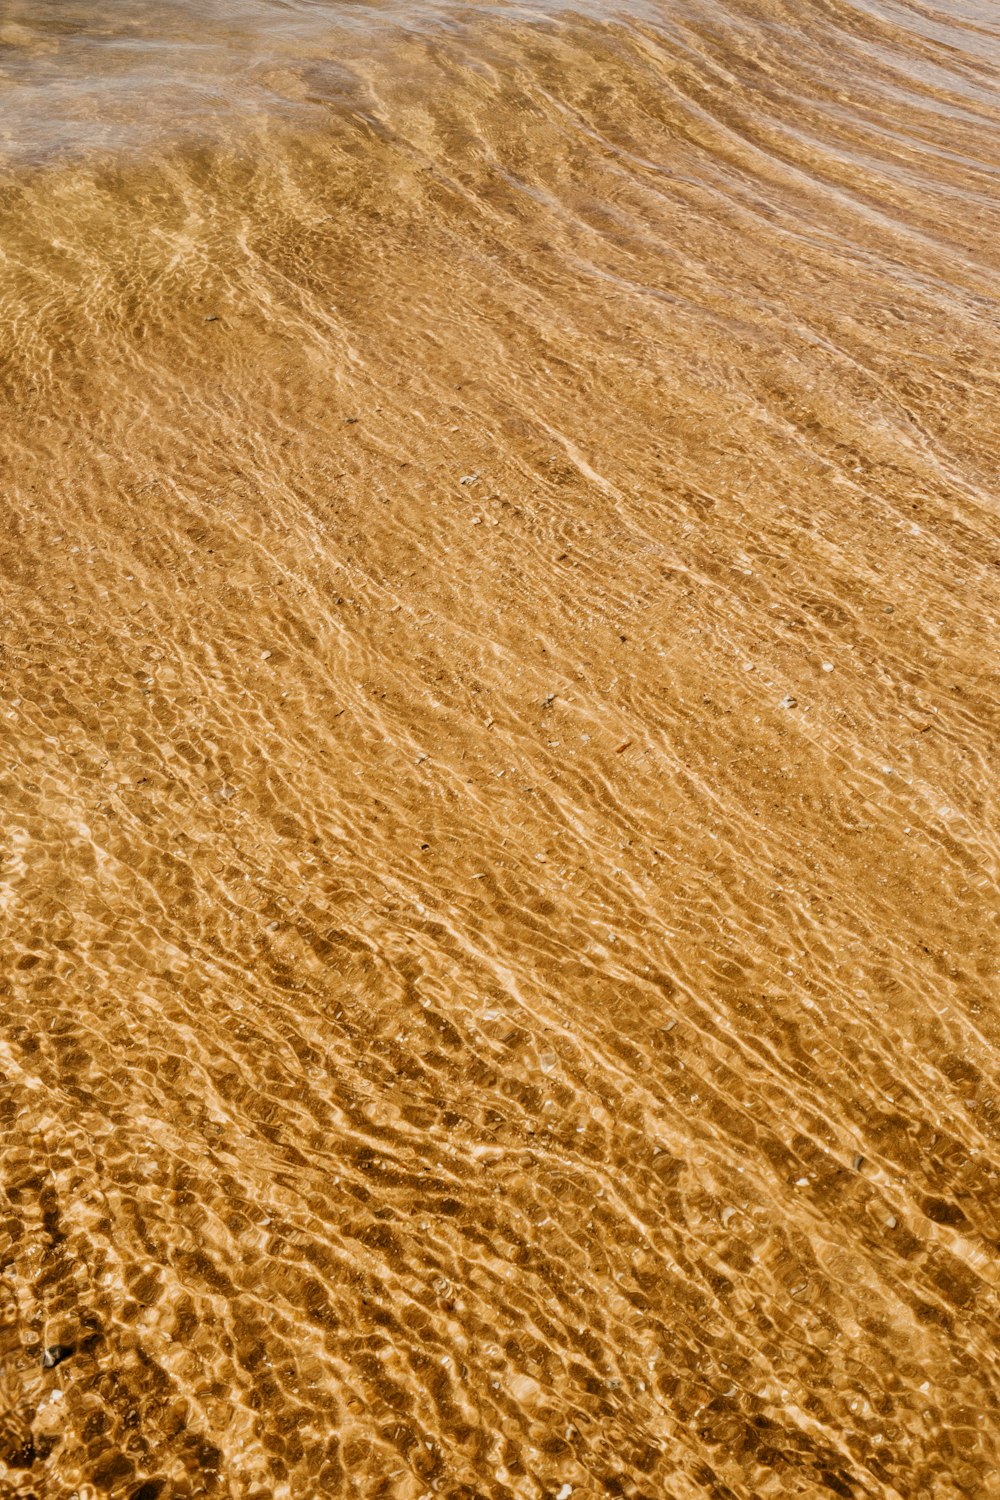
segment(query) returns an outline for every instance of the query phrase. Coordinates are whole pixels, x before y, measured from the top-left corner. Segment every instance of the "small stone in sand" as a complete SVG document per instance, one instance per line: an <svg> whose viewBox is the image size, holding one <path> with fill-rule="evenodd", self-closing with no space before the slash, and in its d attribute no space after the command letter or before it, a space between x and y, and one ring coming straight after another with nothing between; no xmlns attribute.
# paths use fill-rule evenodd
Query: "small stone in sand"
<svg viewBox="0 0 1000 1500"><path fill-rule="evenodd" d="M53 1369L75 1353L75 1346L59 1344L55 1344L45 1348L41 1361L43 1369Z"/></svg>

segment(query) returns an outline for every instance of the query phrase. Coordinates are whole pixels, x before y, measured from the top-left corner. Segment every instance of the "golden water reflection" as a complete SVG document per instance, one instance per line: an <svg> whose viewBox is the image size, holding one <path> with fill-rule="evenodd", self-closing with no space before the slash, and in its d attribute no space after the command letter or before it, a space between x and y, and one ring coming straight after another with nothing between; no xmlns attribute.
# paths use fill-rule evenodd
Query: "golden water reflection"
<svg viewBox="0 0 1000 1500"><path fill-rule="evenodd" d="M36 98L51 36L27 6L0 26L10 98L0 225L2 915L2 1496L522 1498L990 1497L997 1494L997 917L998 25L986 6L666 0L631 12L288 10L137 11L122 90L104 112L86 89L94 51L61 62L69 105ZM192 32L198 58L142 103L158 34Z"/></svg>

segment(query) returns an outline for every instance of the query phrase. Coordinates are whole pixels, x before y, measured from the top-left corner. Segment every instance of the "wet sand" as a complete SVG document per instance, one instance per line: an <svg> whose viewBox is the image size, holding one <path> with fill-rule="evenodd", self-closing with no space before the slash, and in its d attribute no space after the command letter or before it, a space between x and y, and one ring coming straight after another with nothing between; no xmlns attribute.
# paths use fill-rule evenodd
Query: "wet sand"
<svg viewBox="0 0 1000 1500"><path fill-rule="evenodd" d="M393 1500L741 1500L791 1496L931 1500L1000 1495L997 1330L1000 1145L997 867L1000 31L987 6L668 2L624 11L344 12L333 45L317 20L226 74L205 43L196 110L125 91L115 129L53 143L31 69L60 65L22 18L12 85L22 130L8 129L0 188L0 806L0 1163L0 1496L9 1497L389 1497Z"/></svg>

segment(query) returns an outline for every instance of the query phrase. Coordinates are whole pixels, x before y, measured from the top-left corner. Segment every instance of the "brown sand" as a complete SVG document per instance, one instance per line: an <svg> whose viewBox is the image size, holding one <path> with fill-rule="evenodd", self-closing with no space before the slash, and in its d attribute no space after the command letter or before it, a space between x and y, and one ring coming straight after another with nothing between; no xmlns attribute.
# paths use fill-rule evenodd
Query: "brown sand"
<svg viewBox="0 0 1000 1500"><path fill-rule="evenodd" d="M986 6L952 7L687 0L627 20L489 15L357 41L329 75L300 56L273 66L288 109L245 111L239 127L7 165L0 228L0 700L3 863L0 1496L315 1497L688 1500L831 1495L916 1500L999 1496L997 1324L1000 1146L997 857L1000 39ZM42 1370L42 1350L59 1342L75 1352Z"/></svg>

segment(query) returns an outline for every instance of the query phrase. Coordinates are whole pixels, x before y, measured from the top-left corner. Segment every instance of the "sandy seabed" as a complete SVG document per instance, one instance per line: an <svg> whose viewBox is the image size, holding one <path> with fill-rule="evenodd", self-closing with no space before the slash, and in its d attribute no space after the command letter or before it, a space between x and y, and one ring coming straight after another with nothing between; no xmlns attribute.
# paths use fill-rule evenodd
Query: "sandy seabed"
<svg viewBox="0 0 1000 1500"><path fill-rule="evenodd" d="M148 139L8 161L0 185L0 853L0 1496L517 1500L997 1497L1000 1090L997 891L1000 33L972 0L946 19L914 4L667 1L618 15L475 10L340 40L335 68L314 36L291 38L259 76L282 101L169 131L165 104Z"/></svg>

